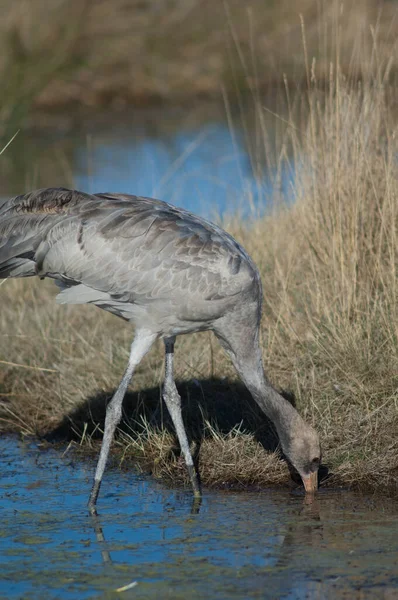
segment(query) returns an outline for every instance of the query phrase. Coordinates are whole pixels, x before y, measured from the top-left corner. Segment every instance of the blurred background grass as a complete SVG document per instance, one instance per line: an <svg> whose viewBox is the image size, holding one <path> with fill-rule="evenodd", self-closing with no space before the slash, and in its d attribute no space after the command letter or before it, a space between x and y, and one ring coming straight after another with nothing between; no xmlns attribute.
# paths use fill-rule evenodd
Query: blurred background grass
<svg viewBox="0 0 398 600"><path fill-rule="evenodd" d="M274 87L286 78L290 86L308 85L308 65L319 80L329 81L331 60L349 77L360 79L367 76L375 59L375 37L379 54L391 57L397 50L397 0L359 0L343 3L324 0L252 0L245 2L238 0L113 0L55 0L50 3L46 0L2 0L0 28L0 78L1 82L0 113L1 133L6 134L27 122L34 125L36 111L73 111L102 108L120 111L131 106L146 106L150 103L169 102L175 104L198 102L203 98L220 97L222 90L245 93ZM395 67L389 77L396 78Z"/></svg>

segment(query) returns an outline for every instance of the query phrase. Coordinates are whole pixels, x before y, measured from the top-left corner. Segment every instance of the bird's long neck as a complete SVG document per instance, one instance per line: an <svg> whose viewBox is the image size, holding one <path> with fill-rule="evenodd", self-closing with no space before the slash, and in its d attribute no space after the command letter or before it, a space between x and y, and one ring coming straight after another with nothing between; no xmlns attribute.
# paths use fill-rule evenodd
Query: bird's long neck
<svg viewBox="0 0 398 600"><path fill-rule="evenodd" d="M293 406L277 392L265 376L262 359L262 354L259 342L259 321L260 315L258 302L245 304L231 316L215 328L215 332L221 344L231 358L240 377L251 393L254 399L266 415L275 425L282 447L286 453L289 449L294 432L301 428L304 424L303 420ZM253 327L253 322L257 321L257 325Z"/></svg>
<svg viewBox="0 0 398 600"><path fill-rule="evenodd" d="M243 365L238 362L236 366L241 376L253 397L268 417L277 425L281 422L285 423L287 419L291 418L291 415L296 412L292 405L275 390L265 375L261 357L251 357L250 360L244 361Z"/></svg>
<svg viewBox="0 0 398 600"><path fill-rule="evenodd" d="M292 431L302 419L294 407L282 396L277 392L265 376L262 360L261 353L259 346L256 343L249 354L229 352L235 367L243 381L251 393L254 399L266 415L274 424L277 430L283 449L289 448L290 440Z"/></svg>

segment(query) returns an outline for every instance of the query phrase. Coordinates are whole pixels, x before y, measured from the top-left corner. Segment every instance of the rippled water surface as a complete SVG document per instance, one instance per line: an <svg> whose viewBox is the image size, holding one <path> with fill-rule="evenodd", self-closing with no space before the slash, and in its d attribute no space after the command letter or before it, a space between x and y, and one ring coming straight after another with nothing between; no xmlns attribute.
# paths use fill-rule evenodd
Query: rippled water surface
<svg viewBox="0 0 398 600"><path fill-rule="evenodd" d="M273 598L299 599L310 598L398 598L398 517L396 504L341 491L320 493L316 503L306 505L302 493L270 490L259 493L228 493L205 490L204 499L198 515L191 512L191 494L187 491L171 491L153 480L117 470L107 471L99 502L99 515L96 521L85 510L95 463L81 460L59 450L39 450L35 443L5 437L0 440L1 467L0 472L0 597L9 599L160 598L184 599ZM115 591L133 582L135 586L125 591Z"/></svg>

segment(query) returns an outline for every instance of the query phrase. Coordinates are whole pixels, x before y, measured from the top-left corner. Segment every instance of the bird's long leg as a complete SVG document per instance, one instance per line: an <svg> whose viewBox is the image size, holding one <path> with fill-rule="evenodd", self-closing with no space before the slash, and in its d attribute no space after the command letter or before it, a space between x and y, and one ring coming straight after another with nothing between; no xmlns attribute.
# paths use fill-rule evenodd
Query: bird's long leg
<svg viewBox="0 0 398 600"><path fill-rule="evenodd" d="M114 435L115 430L120 421L122 414L122 404L124 396L133 374L135 368L149 350L157 336L146 330L137 330L132 344L127 368L116 392L107 406L103 439L100 454L97 465L92 489L88 505L91 512L95 512L95 507L110 448Z"/></svg>
<svg viewBox="0 0 398 600"><path fill-rule="evenodd" d="M173 422L182 452L184 456L195 498L201 498L201 492L197 473L193 461L185 429L182 417L181 406L181 399L178 393L174 380L173 370L174 348L175 337L165 339L165 376L163 392L163 397Z"/></svg>

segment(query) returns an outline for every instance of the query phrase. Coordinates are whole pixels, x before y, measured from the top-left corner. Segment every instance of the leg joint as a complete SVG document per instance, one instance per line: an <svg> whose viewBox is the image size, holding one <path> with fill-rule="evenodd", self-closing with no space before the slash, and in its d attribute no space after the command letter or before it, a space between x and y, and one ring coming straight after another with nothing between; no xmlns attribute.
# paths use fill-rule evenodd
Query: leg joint
<svg viewBox="0 0 398 600"><path fill-rule="evenodd" d="M165 381L163 387L163 398L167 404L169 402L180 407L181 405L181 399L177 389L175 385L174 381Z"/></svg>
<svg viewBox="0 0 398 600"><path fill-rule="evenodd" d="M106 409L106 418L107 422L108 420L116 424L120 422L122 415L122 401L116 402L111 401L107 406Z"/></svg>

